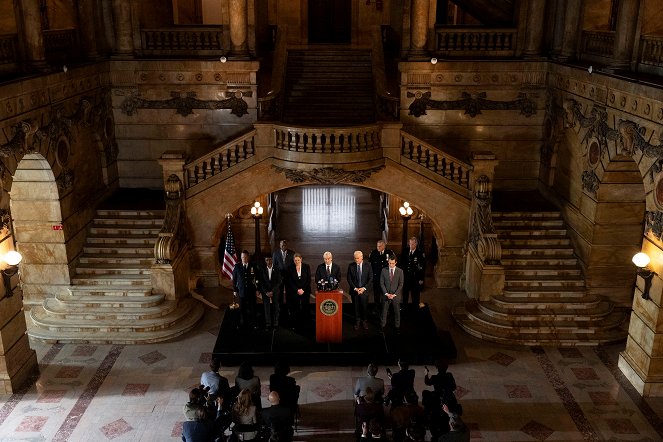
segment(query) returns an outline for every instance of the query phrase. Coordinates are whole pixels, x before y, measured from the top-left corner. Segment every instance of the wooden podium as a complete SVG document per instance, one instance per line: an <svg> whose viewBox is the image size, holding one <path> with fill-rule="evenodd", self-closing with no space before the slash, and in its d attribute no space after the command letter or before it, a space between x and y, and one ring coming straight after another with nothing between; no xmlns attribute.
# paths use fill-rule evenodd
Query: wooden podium
<svg viewBox="0 0 663 442"><path fill-rule="evenodd" d="M342 340L342 316L343 294L343 290L334 290L330 291L318 291L316 294L316 342L327 342L340 343Z"/></svg>

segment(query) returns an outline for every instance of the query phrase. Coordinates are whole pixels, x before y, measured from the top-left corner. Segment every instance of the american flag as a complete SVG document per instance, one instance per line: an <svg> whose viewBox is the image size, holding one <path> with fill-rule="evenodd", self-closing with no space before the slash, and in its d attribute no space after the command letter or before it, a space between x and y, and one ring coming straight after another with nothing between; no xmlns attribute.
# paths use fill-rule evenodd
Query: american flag
<svg viewBox="0 0 663 442"><path fill-rule="evenodd" d="M229 222L224 254L223 265L222 263L221 273L227 277L228 279L232 279L232 273L234 267L238 261L236 253L234 237L231 230L231 226Z"/></svg>

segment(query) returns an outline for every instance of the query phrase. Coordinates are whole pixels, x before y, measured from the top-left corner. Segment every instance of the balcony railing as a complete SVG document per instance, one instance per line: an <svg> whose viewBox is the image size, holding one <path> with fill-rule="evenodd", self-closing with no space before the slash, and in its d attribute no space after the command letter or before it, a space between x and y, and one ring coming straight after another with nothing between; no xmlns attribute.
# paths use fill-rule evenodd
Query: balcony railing
<svg viewBox="0 0 663 442"><path fill-rule="evenodd" d="M439 55L446 56L471 56L494 57L512 57L516 55L517 35L517 29L513 28L494 28L472 27L444 26L437 26L435 31L436 35L436 51Z"/></svg>
<svg viewBox="0 0 663 442"><path fill-rule="evenodd" d="M17 51L17 34L6 34L4 35L0 35L0 65L16 64L18 62Z"/></svg>
<svg viewBox="0 0 663 442"><path fill-rule="evenodd" d="M364 152L380 148L380 129L378 125L343 128L295 128L288 126L275 126L275 147L279 149L299 152L314 153L345 153Z"/></svg>
<svg viewBox="0 0 663 442"><path fill-rule="evenodd" d="M51 62L60 62L72 60L77 58L79 45L77 41L77 30L73 28L69 28L65 29L44 30L43 34L44 50L46 58Z"/></svg>
<svg viewBox="0 0 663 442"><path fill-rule="evenodd" d="M642 36L640 45L641 49L639 63L649 65L656 67L660 67L663 66L663 36L650 36Z"/></svg>
<svg viewBox="0 0 663 442"><path fill-rule="evenodd" d="M582 57L587 60L607 61L604 59L612 59L614 50L615 40L615 33L612 31L583 31L582 36Z"/></svg>
<svg viewBox="0 0 663 442"><path fill-rule="evenodd" d="M197 26L195 27L183 27L148 29L141 29L141 47L143 55L167 55L206 56L222 55L226 53L223 42L223 26Z"/></svg>

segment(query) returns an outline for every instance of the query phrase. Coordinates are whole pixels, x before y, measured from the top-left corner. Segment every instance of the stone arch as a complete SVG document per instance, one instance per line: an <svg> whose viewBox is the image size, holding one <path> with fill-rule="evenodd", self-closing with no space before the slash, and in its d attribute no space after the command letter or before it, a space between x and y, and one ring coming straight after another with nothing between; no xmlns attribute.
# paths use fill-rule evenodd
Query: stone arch
<svg viewBox="0 0 663 442"><path fill-rule="evenodd" d="M462 270L463 257L462 250L467 238L470 206L470 200L394 162L387 160L383 169L373 173L362 183L340 182L338 184L352 184L395 195L422 209L429 217L433 231L437 238L439 252L436 279L439 286L457 286ZM225 231L225 215L253 200L255 197L306 183L295 183L288 180L283 173L279 173L272 168L272 161L267 160L248 168L228 178L220 185L211 187L187 199L187 215L192 231L191 239L193 248L193 270L202 277L214 278L218 273L218 246Z"/></svg>
<svg viewBox="0 0 663 442"><path fill-rule="evenodd" d="M58 186L49 162L40 153L28 153L20 160L14 173L10 192L10 206L13 219L14 233L17 249L24 257L20 267L24 300L25 306L40 305L45 298L66 290L70 283L69 267L65 243L65 233L62 227L62 216Z"/></svg>

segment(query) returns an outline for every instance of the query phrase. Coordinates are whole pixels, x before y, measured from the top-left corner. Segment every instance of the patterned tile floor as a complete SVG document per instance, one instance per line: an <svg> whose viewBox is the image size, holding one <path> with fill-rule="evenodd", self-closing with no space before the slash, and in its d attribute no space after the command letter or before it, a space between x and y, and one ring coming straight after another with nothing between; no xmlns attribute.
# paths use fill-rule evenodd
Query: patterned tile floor
<svg viewBox="0 0 663 442"><path fill-rule="evenodd" d="M451 331L459 351L458 359L450 369L457 380L459 397L474 440L493 441L663 441L663 400L642 399L625 382L616 366L617 357L624 344L595 348L522 348L483 342L460 331L450 319L449 308L464 297L455 290L427 290L422 297L430 306L438 325ZM31 343L39 357L41 374L35 384L22 393L0 397L0 441L178 441L181 433L182 408L187 399L187 391L198 382L200 374L207 367L223 312L210 309L197 329L172 342L140 346L56 344ZM301 386L301 421L296 441L350 441L353 424L351 396L355 379L364 374L364 367L293 367L294 375ZM218 305L229 300L229 291L210 291L205 295ZM265 381L272 371L270 367L256 367L256 373ZM423 368L417 366L416 388L423 391ZM222 373L233 381L237 367L222 367Z"/></svg>

